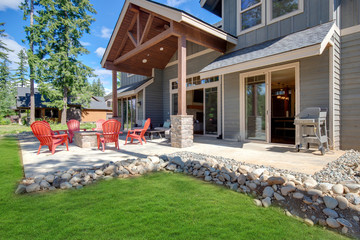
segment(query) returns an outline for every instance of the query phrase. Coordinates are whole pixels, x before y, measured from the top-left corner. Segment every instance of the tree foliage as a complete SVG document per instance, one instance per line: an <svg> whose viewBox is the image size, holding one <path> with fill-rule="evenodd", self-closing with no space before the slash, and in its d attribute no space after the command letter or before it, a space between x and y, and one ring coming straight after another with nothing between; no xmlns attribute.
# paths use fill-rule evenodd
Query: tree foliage
<svg viewBox="0 0 360 240"><path fill-rule="evenodd" d="M91 85L91 91L93 96L99 96L103 97L105 94L105 89L100 79L98 78L97 80L93 80L92 84Z"/></svg>
<svg viewBox="0 0 360 240"><path fill-rule="evenodd" d="M0 59L2 60L7 59L5 60L9 61L8 57L8 53L6 52L13 51L7 48L5 43L0 39ZM5 31L5 29L0 29L0 37L4 37L8 36L4 33ZM5 23L0 23L0 27L4 27Z"/></svg>
<svg viewBox="0 0 360 240"><path fill-rule="evenodd" d="M21 87L27 87L29 86L28 71L27 62L27 58L26 53L24 49L21 49L19 53L18 52L19 62L17 62L18 66L18 67L15 71L14 77L15 75L16 84Z"/></svg>
<svg viewBox="0 0 360 240"><path fill-rule="evenodd" d="M93 70L78 60L78 56L89 53L80 42L81 37L86 33L90 33L90 26L94 19L90 14L96 13L89 1L90 0L36 0L34 3L37 9L34 18L34 24L29 30L28 40L33 42L36 47L33 55L29 56L29 62L33 60L36 64L36 73L40 92L48 97L51 101L46 105L58 108L62 110L62 123L66 122L66 110L69 102L86 106L89 104L91 97L90 87L87 79L93 76ZM24 9L25 14L28 10Z"/></svg>

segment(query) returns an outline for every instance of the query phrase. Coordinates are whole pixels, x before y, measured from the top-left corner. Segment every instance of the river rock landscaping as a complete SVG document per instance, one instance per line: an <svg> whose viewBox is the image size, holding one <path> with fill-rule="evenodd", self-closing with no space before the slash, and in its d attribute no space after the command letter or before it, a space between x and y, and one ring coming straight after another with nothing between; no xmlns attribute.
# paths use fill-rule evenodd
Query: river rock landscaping
<svg viewBox="0 0 360 240"><path fill-rule="evenodd" d="M230 159L186 152L181 152L169 155L153 156L141 159L131 159L115 162L110 162L101 166L83 169L71 169L38 176L21 180L15 192L19 194L60 189L80 189L87 185L102 179L107 180L115 178L124 178L141 175L146 173L166 170L190 175L218 185L224 186L234 191L251 195L254 199L254 205L266 207L276 205L284 208L285 214L299 219L309 226L316 224L336 230L344 234L360 237L359 217L360 209L359 182L360 166L360 154L355 151L348 151L336 161L330 163L321 171L316 173L312 176L305 174L264 166L248 164Z"/></svg>

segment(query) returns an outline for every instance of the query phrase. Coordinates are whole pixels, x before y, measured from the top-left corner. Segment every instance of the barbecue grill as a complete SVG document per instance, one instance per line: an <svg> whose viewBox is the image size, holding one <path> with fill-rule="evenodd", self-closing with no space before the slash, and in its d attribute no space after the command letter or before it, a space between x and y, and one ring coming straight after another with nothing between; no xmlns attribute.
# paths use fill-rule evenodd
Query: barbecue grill
<svg viewBox="0 0 360 240"><path fill-rule="evenodd" d="M310 144L316 144L319 146L318 148L323 156L329 148L326 123L327 109L323 109L319 107L309 107L311 108L306 108L295 117L294 124L299 126L299 130L297 134L297 139L300 139L300 143L295 146L298 152L304 147L308 149L310 148Z"/></svg>

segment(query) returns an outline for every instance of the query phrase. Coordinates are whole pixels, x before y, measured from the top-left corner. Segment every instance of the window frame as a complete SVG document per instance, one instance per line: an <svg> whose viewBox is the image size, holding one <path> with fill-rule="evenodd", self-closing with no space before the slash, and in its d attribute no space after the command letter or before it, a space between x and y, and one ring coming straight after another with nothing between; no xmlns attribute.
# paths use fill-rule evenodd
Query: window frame
<svg viewBox="0 0 360 240"><path fill-rule="evenodd" d="M304 12L304 0L298 0L298 10L296 10L278 17L274 18L272 18L272 2L273 4L272 0L268 0L267 7L266 15L267 15L266 19L268 25L285 19L300 14Z"/></svg>
<svg viewBox="0 0 360 240"><path fill-rule="evenodd" d="M252 31L265 26L266 16L265 17L266 5L265 7L266 1L264 0L260 0L260 2L244 10L241 9L241 0L237 0L237 34L238 36L245 33ZM259 24L244 30L242 30L242 19L241 17L242 13L246 12L258 6L261 6L261 23Z"/></svg>

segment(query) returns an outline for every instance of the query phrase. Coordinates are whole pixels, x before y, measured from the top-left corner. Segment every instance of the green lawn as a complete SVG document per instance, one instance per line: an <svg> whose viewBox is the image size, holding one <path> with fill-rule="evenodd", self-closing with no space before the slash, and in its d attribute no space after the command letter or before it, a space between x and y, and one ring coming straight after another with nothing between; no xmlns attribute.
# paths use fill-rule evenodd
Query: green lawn
<svg viewBox="0 0 360 240"><path fill-rule="evenodd" d="M15 124L11 124L9 125L0 125L0 135L10 134L14 134L18 133L31 131L31 130L30 126L27 126ZM55 124L51 124L52 131L53 130L64 130L68 129L67 126L68 125ZM81 129L82 128L90 129L95 128L96 125L92 123L82 123L81 125Z"/></svg>
<svg viewBox="0 0 360 240"><path fill-rule="evenodd" d="M255 207L250 197L216 186L182 174L156 173L137 178L103 181L80 190L57 191L49 193L43 193L20 195L13 194L17 182L22 176L22 170L19 160L18 146L15 138L3 137L0 141L0 204L0 239L173 239L323 239L341 239L341 236L318 227L308 227L303 223L285 216L280 208L263 208Z"/></svg>

